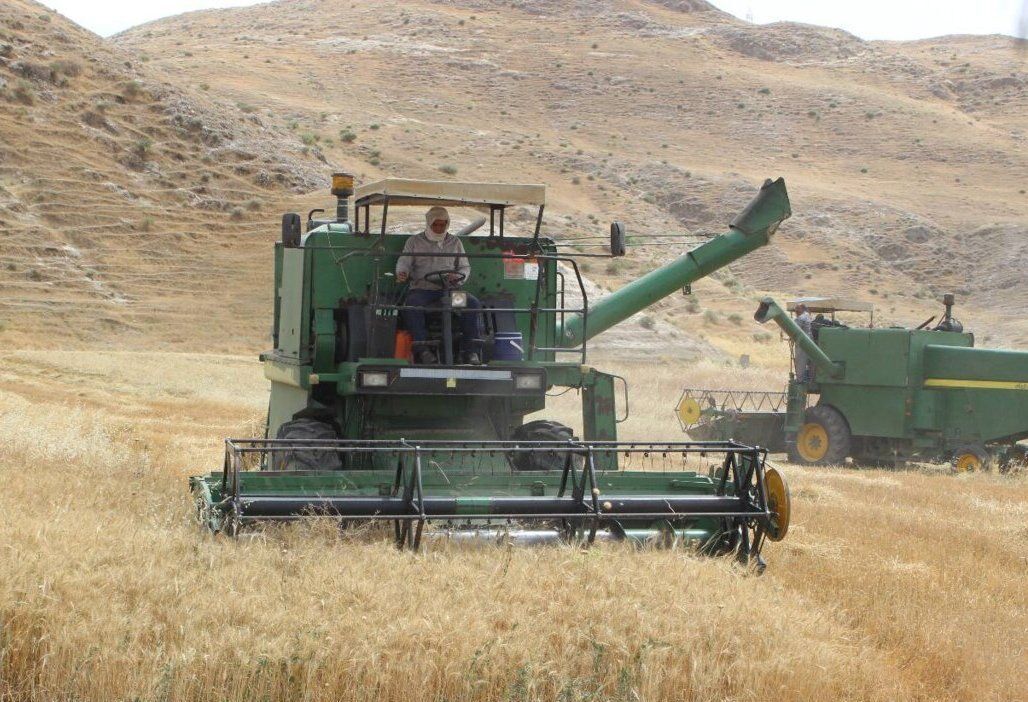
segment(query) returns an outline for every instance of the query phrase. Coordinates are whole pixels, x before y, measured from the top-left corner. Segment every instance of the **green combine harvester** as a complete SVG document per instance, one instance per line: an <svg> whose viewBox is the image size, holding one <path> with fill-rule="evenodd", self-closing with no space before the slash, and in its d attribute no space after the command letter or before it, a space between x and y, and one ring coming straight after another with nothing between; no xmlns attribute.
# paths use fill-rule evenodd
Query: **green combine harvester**
<svg viewBox="0 0 1028 702"><path fill-rule="evenodd" d="M949 461L957 472L1028 465L1025 445L1017 443L1028 438L1028 352L975 348L975 340L952 315L954 296L945 295L943 317L933 328L934 316L915 328L873 328L873 308L866 303L825 298L802 299L788 305L791 309L801 302L815 317L809 335L772 299L764 298L754 316L757 322L775 321L792 342L794 359L799 352L804 379L791 372L786 392L774 393L686 390L676 410L689 435L710 440L729 437L776 452L787 450L793 462L810 465L842 464L848 459L867 466L892 466L909 461ZM870 326L852 328L836 320L838 312L872 312Z"/></svg>
<svg viewBox="0 0 1028 702"><path fill-rule="evenodd" d="M459 539L591 542L602 539L694 546L706 554L735 554L743 562L758 562L763 541L783 539L789 524L789 491L780 473L765 464L767 451L735 442L618 442L617 424L627 418L627 384L618 376L587 365L588 340L660 299L764 245L791 212L784 181L767 181L726 232L592 304L588 298L577 259L590 255L562 253L557 243L541 235L544 186L389 179L353 190L352 176L335 174L332 192L337 198L335 218L323 219L286 214L274 255L274 348L260 355L271 389L265 439L227 439L223 470L189 479L203 522L210 530L234 535L254 523L328 517L347 525L374 520L392 522L397 545L418 548L425 536ZM438 263L440 254L422 253L436 269L423 276L438 292L431 304L410 305L411 287L397 276L397 261L416 232L390 233L386 223L397 207L474 208L488 215L488 234L470 236L485 216L458 233L465 253ZM525 418L545 409L550 391L580 393L582 436L558 421ZM507 231L504 214L511 207L530 208L532 225L518 237ZM625 228L611 224L610 256L625 255ZM466 315L480 315L481 339L466 339ZM413 313L423 313L427 337L412 340ZM355 196L352 222L349 197Z"/></svg>

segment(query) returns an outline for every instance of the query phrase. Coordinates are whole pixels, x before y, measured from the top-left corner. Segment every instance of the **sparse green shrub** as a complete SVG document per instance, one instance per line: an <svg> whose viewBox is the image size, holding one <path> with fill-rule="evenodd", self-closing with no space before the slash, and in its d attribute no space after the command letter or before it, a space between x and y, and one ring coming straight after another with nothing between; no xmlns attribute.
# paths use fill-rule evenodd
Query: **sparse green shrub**
<svg viewBox="0 0 1028 702"><path fill-rule="evenodd" d="M755 342L760 343L770 343L773 337L771 333L762 331L760 332L756 332L752 334L752 338Z"/></svg>
<svg viewBox="0 0 1028 702"><path fill-rule="evenodd" d="M131 99L135 99L141 95L143 91L142 86L139 81L131 80L123 86L122 93L125 98Z"/></svg>
<svg viewBox="0 0 1028 702"><path fill-rule="evenodd" d="M719 321L719 316L716 311L711 309L707 309L704 313L703 317L705 322L711 324L717 324Z"/></svg>
<svg viewBox="0 0 1028 702"><path fill-rule="evenodd" d="M357 137L355 133L348 129L340 130L339 136L340 140L345 143L351 143L355 141Z"/></svg>
<svg viewBox="0 0 1028 702"><path fill-rule="evenodd" d="M230 219L233 221L241 221L244 217L244 213L243 209L239 207L234 207L230 212Z"/></svg>
<svg viewBox="0 0 1028 702"><path fill-rule="evenodd" d="M439 170L443 173L449 175L456 175L458 171L456 167L452 165L448 164L444 164L439 167Z"/></svg>
<svg viewBox="0 0 1028 702"><path fill-rule="evenodd" d="M377 123L373 123L369 125L369 129L373 130L371 131L376 131L380 129L380 125Z"/></svg>
<svg viewBox="0 0 1028 702"><path fill-rule="evenodd" d="M145 137L135 142L133 148L133 152L142 159L145 160L152 154L153 142L150 138Z"/></svg>
<svg viewBox="0 0 1028 702"><path fill-rule="evenodd" d="M254 198L249 200L245 203L246 209L252 212L259 211L262 206L262 202L258 199Z"/></svg>
<svg viewBox="0 0 1028 702"><path fill-rule="evenodd" d="M149 216L142 218L139 227L140 231L147 232L151 231L153 227L154 223L154 219Z"/></svg>
<svg viewBox="0 0 1028 702"><path fill-rule="evenodd" d="M742 324L743 319L742 315L737 313L733 313L728 316L729 322L738 326Z"/></svg>
<svg viewBox="0 0 1028 702"><path fill-rule="evenodd" d="M237 107L240 111L246 114L250 114L256 111L257 109L256 107L247 103L237 102Z"/></svg>
<svg viewBox="0 0 1028 702"><path fill-rule="evenodd" d="M686 308L687 312L693 314L698 314L701 310L701 306L698 298L694 296L690 296L690 298L687 303Z"/></svg>
<svg viewBox="0 0 1028 702"><path fill-rule="evenodd" d="M27 81L23 80L19 80L15 86L12 92L15 99L25 105L32 106L35 102L35 94L32 85Z"/></svg>
<svg viewBox="0 0 1028 702"><path fill-rule="evenodd" d="M315 134L311 132L303 132L300 137L303 144L308 147L314 146L319 140L319 137Z"/></svg>
<svg viewBox="0 0 1028 702"><path fill-rule="evenodd" d="M642 317L639 322L640 326L646 329L653 329L655 325L655 321L652 317L647 315Z"/></svg>
<svg viewBox="0 0 1028 702"><path fill-rule="evenodd" d="M80 75L82 70L81 65L77 62L70 60L58 60L51 63L50 66L53 72L57 74L69 77L76 77Z"/></svg>
<svg viewBox="0 0 1028 702"><path fill-rule="evenodd" d="M605 272L609 275L614 275L618 274L621 270L621 264L617 261L611 261L605 268Z"/></svg>

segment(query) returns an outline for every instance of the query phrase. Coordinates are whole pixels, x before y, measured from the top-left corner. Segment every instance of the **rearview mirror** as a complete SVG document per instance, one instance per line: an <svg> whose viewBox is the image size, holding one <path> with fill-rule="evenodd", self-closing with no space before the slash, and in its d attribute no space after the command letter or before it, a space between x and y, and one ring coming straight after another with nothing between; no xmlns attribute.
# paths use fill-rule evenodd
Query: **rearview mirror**
<svg viewBox="0 0 1028 702"><path fill-rule="evenodd" d="M619 222L612 222L610 228L610 251L612 256L619 257L626 255L626 231L624 225Z"/></svg>
<svg viewBox="0 0 1028 702"><path fill-rule="evenodd" d="M299 247L301 240L301 223L300 216L295 213L287 213L282 215L282 233L281 240L283 245L287 247Z"/></svg>

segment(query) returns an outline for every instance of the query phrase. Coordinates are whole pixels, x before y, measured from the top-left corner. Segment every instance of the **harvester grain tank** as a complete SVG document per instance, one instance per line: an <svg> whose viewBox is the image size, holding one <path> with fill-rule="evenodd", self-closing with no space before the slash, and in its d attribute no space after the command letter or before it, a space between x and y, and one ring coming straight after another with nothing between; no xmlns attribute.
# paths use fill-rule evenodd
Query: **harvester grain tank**
<svg viewBox="0 0 1028 702"><path fill-rule="evenodd" d="M343 521L391 520L398 545L418 546L423 534L584 541L607 538L692 544L709 553L734 552L743 560L757 559L764 538L781 539L788 527L788 491L779 473L765 465L766 452L734 442L618 442L617 425L626 418L627 383L586 363L590 338L645 307L769 242L779 224L791 214L784 181L767 181L726 232L594 304L587 298L576 254L563 253L558 243L541 235L544 186L445 182L390 179L352 190L352 177L335 176L336 218L308 220L305 233L299 215L284 215L282 241L275 245L274 348L261 355L271 392L265 439L227 440L224 470L190 479L204 522L213 530L234 533L257 521L326 517ZM461 238L472 272L460 287L457 262L431 274L445 289L438 303L425 308L432 363L414 363L404 319L407 290L392 273L411 232L390 233L386 225L397 208L438 206L480 209L489 216L488 234ZM558 421L527 417L546 408L548 391L578 390L582 399L581 436ZM507 231L505 214L511 207L532 208L534 227L517 237ZM460 318L481 313L485 332L483 341L462 339ZM611 226L610 252L624 254L624 227ZM458 362L469 343L479 344L481 365ZM478 313L467 309L469 293L482 304ZM355 194L353 221L349 216L349 195Z"/></svg>
<svg viewBox="0 0 1028 702"><path fill-rule="evenodd" d="M952 315L953 295L946 295L943 319L930 329L932 319L916 328L851 328L840 323L814 324L815 337L807 334L772 298L764 298L754 316L759 323L774 321L809 360L811 368L805 380L791 373L783 411L762 414L743 412L720 418L705 427L708 437L725 431L730 420L737 440L750 441L777 420L784 445L794 461L806 464L839 464L848 458L865 465L890 465L910 460L949 461L957 471L980 470L994 463L1001 468L1025 462L1025 447L1017 443L1028 438L1028 352L974 347L975 340Z"/></svg>

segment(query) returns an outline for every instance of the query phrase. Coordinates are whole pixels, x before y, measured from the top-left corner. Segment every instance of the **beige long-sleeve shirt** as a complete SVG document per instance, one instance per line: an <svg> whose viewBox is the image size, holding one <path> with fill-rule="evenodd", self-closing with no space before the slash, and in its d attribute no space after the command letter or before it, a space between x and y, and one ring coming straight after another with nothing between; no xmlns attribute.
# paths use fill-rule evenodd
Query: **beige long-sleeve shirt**
<svg viewBox="0 0 1028 702"><path fill-rule="evenodd" d="M396 274L408 273L411 280L411 288L434 290L440 289L439 285L425 280L424 276L430 272L442 270L457 270L465 275L465 283L470 276L471 269L462 242L458 237L448 234L439 242L430 241L423 231L422 232L408 238L401 255L397 260ZM405 254L421 254L416 256L404 255Z"/></svg>

